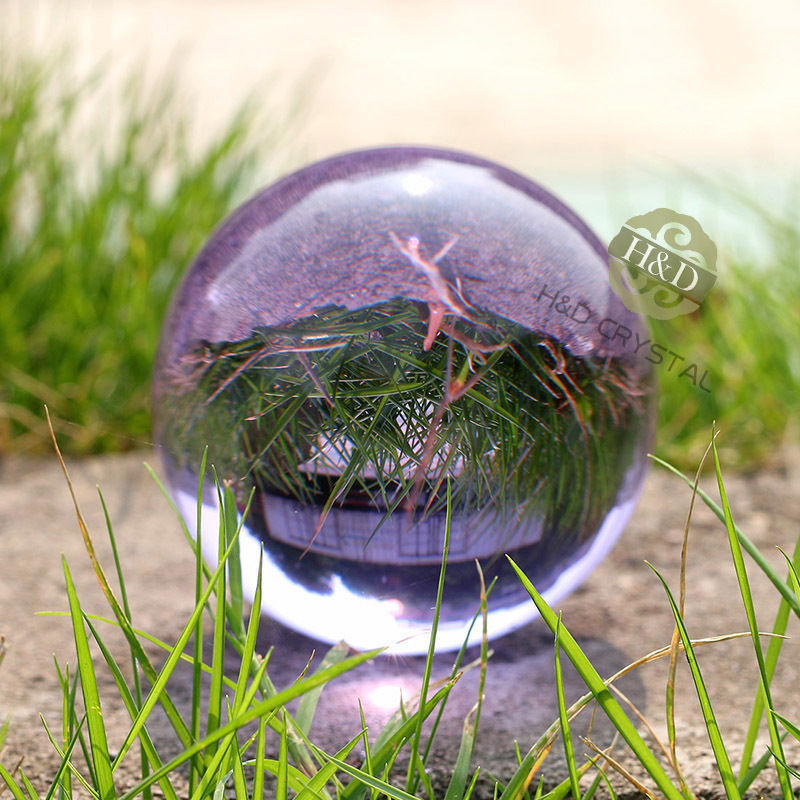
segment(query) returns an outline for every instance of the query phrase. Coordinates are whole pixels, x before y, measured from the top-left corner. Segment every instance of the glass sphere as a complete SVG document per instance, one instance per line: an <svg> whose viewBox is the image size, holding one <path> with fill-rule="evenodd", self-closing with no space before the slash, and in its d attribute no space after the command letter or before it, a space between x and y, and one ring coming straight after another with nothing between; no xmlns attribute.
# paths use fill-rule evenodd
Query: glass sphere
<svg viewBox="0 0 800 800"><path fill-rule="evenodd" d="M220 478L233 486L241 513L253 489L255 494L242 534L241 557L244 585L253 597L259 562L263 561L263 611L294 629L329 643L343 639L358 649L390 645L395 652L423 652L427 647L442 557L449 492L451 508L449 552L437 644L441 650L460 647L480 603L479 560L487 584L497 578L489 599L489 636L508 632L537 616L534 606L504 557L509 553L552 604L576 587L612 546L630 516L644 478L655 416L652 366L634 342L647 340L644 323L624 306L609 286L606 250L582 221L551 194L519 174L477 157L433 148L395 147L349 153L310 165L264 190L238 209L216 230L184 278L165 321L154 377L154 427L171 491L189 526L194 525L200 463L205 446ZM208 560L216 561L218 508L213 482L205 480L202 544Z"/></svg>

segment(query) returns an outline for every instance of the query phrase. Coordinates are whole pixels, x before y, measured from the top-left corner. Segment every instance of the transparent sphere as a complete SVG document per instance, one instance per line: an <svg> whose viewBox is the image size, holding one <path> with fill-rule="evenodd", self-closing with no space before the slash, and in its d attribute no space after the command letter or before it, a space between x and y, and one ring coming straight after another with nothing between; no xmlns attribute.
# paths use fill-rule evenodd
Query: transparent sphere
<svg viewBox="0 0 800 800"><path fill-rule="evenodd" d="M636 342L647 339L642 321L626 309L609 286L606 249L577 216L542 188L516 173L473 156L430 148L396 147L350 153L313 164L267 188L233 213L214 233L183 280L164 326L154 381L154 423L171 490L189 525L195 518L200 462L205 446L220 478L233 486L241 512L255 489L241 544L242 577L252 598L259 564L263 562L263 611L287 625L326 642L345 640L356 648L391 645L396 652L422 652L428 644L445 535L448 495L451 503L449 552L437 644L441 650L460 646L479 605L478 559L487 583L498 578L489 598L488 632L496 637L535 617L535 608L504 557L509 553L552 604L574 588L607 552L630 516L645 473L654 416L653 370ZM207 559L216 560L218 511L213 482L206 480L203 543Z"/></svg>

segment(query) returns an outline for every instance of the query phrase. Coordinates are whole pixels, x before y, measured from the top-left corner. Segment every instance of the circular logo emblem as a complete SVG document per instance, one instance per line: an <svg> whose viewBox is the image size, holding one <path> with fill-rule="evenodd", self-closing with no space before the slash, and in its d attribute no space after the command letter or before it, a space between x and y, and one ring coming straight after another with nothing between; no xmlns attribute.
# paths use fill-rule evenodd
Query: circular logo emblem
<svg viewBox="0 0 800 800"><path fill-rule="evenodd" d="M700 304L716 281L716 266L717 248L694 218L665 208L660 208L628 220L609 244L609 277L611 285L628 309L659 319L668 319L697 310Z"/></svg>

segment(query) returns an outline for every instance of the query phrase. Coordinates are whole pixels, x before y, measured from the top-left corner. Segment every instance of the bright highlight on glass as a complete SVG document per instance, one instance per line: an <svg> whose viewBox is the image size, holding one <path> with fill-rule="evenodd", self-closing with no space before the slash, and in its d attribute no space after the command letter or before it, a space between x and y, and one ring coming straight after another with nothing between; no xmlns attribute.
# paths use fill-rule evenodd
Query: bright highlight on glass
<svg viewBox="0 0 800 800"><path fill-rule="evenodd" d="M255 488L241 553L244 580L252 593L260 559L264 566L263 610L287 625L326 642L344 639L357 649L390 644L397 653L426 650L444 542L447 490L452 498L450 549L438 640L440 649L459 647L479 602L478 559L488 581L499 578L489 601L489 635L506 633L534 618L536 611L503 556L509 552L551 603L573 589L607 552L628 520L643 480L655 406L651 365L630 346L621 330L646 338L641 321L624 307L609 286L604 247L569 209L528 179L477 157L429 148L388 148L350 153L311 165L261 192L219 226L185 277L164 326L154 382L155 429L172 491L189 524L194 520L199 466L205 445L220 477L231 484L242 508ZM203 539L210 561L216 558L217 502L208 490Z"/></svg>

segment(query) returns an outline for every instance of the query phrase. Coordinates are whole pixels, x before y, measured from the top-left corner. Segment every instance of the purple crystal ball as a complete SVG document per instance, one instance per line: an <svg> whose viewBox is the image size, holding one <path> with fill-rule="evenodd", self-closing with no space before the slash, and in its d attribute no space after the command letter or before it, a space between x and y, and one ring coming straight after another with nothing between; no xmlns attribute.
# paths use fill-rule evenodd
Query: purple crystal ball
<svg viewBox="0 0 800 800"><path fill-rule="evenodd" d="M172 494L190 526L194 525L203 451L245 515L240 554L244 585L252 598L260 564L263 571L262 610L285 624L327 642L343 640L358 648L388 645L400 653L427 649L445 541L448 551L437 643L441 650L460 647L479 605L478 560L486 582L497 578L489 600L488 633L499 636L534 618L537 612L503 555L510 554L552 604L574 588L610 549L632 511L646 471L646 451L652 440L655 390L651 366L633 341L646 338L643 320L626 309L609 285L606 249L580 218L547 191L518 173L472 155L425 147L392 147L348 153L310 165L266 188L234 212L211 236L178 288L164 326L154 377L154 426ZM211 562L217 555L218 497L212 481L204 481L202 547Z"/></svg>

